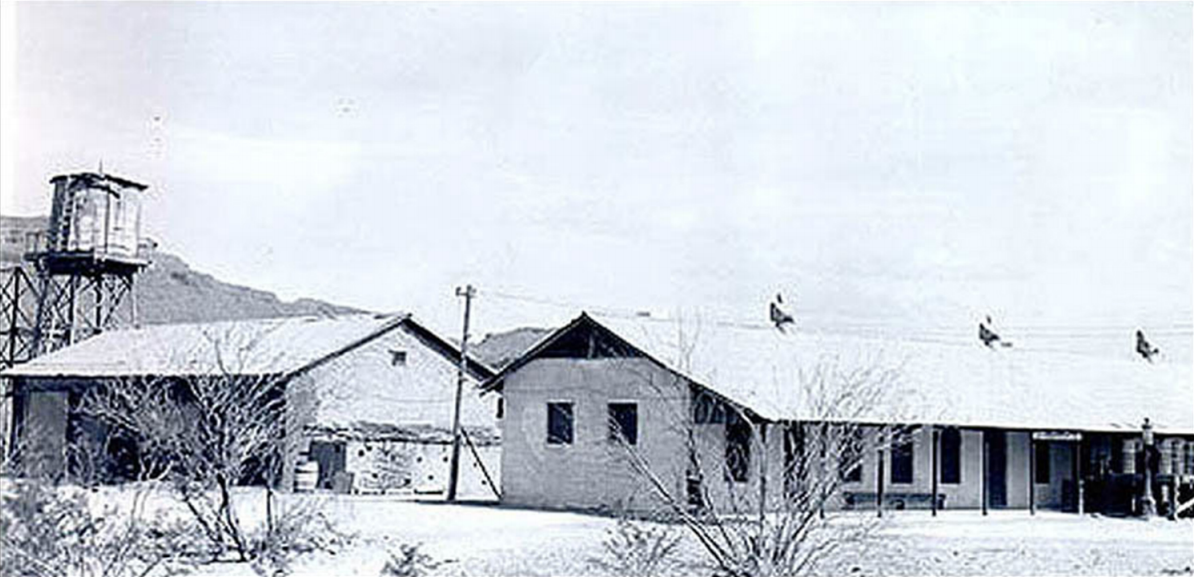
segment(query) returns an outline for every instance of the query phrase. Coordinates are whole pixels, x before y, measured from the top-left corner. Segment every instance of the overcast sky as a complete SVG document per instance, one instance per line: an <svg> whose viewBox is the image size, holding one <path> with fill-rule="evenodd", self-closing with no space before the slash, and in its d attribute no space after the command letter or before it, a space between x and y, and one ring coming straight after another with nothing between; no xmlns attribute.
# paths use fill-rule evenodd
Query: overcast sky
<svg viewBox="0 0 1194 577"><path fill-rule="evenodd" d="M16 9L15 115L15 175L1 197L4 214L46 213L50 174L103 168L153 186L145 214L147 231L198 269L291 298L309 296L376 310L411 310L440 330L457 331L460 307L452 288L467 281L479 285L475 332L561 322L587 306L763 322L769 297L781 289L809 330L856 330L971 338L980 315L991 313L1005 330L1063 350L1113 345L1129 356L1136 325L1153 331L1164 348L1188 350L1194 293L1192 19L1190 3L663 5L22 3ZM534 305L497 292L577 306Z"/></svg>

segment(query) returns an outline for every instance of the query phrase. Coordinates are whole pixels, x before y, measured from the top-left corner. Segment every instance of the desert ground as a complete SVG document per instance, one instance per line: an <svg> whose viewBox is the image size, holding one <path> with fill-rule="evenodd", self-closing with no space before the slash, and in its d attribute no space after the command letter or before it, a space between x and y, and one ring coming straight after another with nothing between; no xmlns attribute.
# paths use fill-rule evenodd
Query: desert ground
<svg viewBox="0 0 1194 577"><path fill-rule="evenodd" d="M1194 575L1194 521L1138 520L1048 512L992 511L987 517L976 511L943 511L936 519L926 511L889 511L865 543L841 549L820 567L819 573L873 575ZM614 518L580 513L503 508L491 503L450 504L397 497L325 495L288 495L284 498L317 509L352 538L335 552L318 552L299 560L293 567L294 576L378 576L390 554L404 544L421 544L420 550L442 564L429 572L434 575L609 575L597 562L603 555L603 544L618 523ZM664 574L713 575L696 540L677 525L669 527L683 537L674 555L663 567ZM221 563L202 567L198 575L251 576L252 569L239 563ZM837 521L845 523L869 521L874 513L846 513Z"/></svg>

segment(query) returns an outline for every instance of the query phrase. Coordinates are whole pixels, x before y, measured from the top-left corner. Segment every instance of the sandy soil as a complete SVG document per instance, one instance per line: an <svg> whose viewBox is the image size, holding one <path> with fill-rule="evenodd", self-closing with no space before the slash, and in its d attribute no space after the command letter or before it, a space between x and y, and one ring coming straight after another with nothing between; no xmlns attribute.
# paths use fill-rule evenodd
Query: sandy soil
<svg viewBox="0 0 1194 577"><path fill-rule="evenodd" d="M821 570L826 574L888 575L1194 575L1194 521L1136 520L1042 512L1031 518L1025 511L996 511L985 517L975 511L946 511L934 519L927 511L890 512L865 543L841 549ZM351 544L334 553L318 553L297 562L295 576L377 576L391 552L403 544L422 543L422 550L437 560L452 560L433 572L438 575L560 575L603 574L592 561L602 555L602 543L616 523L613 519L577 513L499 508L492 503L450 505L440 502L420 502L398 497L309 495L286 495L282 498L318 508L342 531L355 535ZM672 573L707 575L713 572L700 565L706 559L698 544L680 526L675 528L684 538L668 571ZM199 576L251 576L252 568L239 564L220 564L201 568ZM245 499L244 519L261 519L260 499ZM859 513L843 517L840 522L869 522L872 514Z"/></svg>

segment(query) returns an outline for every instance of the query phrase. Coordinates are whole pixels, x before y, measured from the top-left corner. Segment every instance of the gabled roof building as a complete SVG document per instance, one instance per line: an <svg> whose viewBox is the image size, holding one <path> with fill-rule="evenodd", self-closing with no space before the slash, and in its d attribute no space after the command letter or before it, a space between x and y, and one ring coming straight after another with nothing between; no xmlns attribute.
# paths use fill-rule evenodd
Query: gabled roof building
<svg viewBox="0 0 1194 577"><path fill-rule="evenodd" d="M693 472L693 461L732 468L724 484L785 486L781 476L795 449L787 441L752 446L765 452L728 467L731 444L749 453L751 435L787 439L812 423L837 419L880 430L908 431L906 439L866 456L841 484L838 506L981 508L1042 508L1129 512L1137 505L1129 493L1139 486L1146 465L1165 483L1194 485L1194 379L1189 365L1116 360L1023 348L990 349L983 346L809 333L764 326L685 323L655 318L582 315L550 334L483 385L503 396L503 501L521 505L572 508L613 508L650 501L652 491L614 447L612 430L633 431L635 449L675 495L691 494L698 483L721 485L723 476L714 470ZM816 378L825 367L865 373L883 388L877 401L836 416L824 406L824 400L848 397L853 380ZM1141 427L1147 418L1156 436L1155 459L1145 457Z"/></svg>
<svg viewBox="0 0 1194 577"><path fill-rule="evenodd" d="M13 413L12 446L37 447L38 459L67 474L64 453L71 421L81 417L71 411L87 388L109 380L134 377L175 378L216 374L271 376L273 382L310 384L317 400L303 414L305 441L283 473L285 486L292 486L294 467L305 461L318 463L317 487L359 492L442 491L446 483L455 390L460 350L406 314L386 315L359 314L334 317L304 317L152 326L106 332L0 373L11 385ZM496 492L480 469L487 464L496 476L499 437L495 420L496 401L476 395L476 386L494 374L486 365L469 359L460 420L475 450L462 458L462 494L491 498Z"/></svg>

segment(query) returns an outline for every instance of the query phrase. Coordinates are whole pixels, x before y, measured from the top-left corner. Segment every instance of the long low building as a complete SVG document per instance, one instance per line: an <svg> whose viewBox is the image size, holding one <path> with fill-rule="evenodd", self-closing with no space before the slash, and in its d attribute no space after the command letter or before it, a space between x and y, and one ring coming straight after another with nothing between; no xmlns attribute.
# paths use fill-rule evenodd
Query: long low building
<svg viewBox="0 0 1194 577"><path fill-rule="evenodd" d="M408 315L359 315L311 317L147 326L134 329L110 331L0 372L11 384L13 420L10 436L23 465L53 476L73 474L70 449L80 435L102 436L104 428L82 424L91 417L78 411L79 398L90 389L120 379L151 378L161 382L223 372L233 377L271 376L270 382L294 391L302 387L315 392L313 402L288 403L287 410L302 411L295 422L303 423L303 437L296 454L286 455L282 485L293 487L295 467L301 462L318 463L316 486L358 492L443 492L447 482L453 408L460 351ZM496 495L500 451L495 399L481 399L475 386L494 374L485 364L469 359L460 420L470 442L461 459L460 495L488 499ZM116 434L98 439L108 457L102 477L128 477L137 463Z"/></svg>
<svg viewBox="0 0 1194 577"><path fill-rule="evenodd" d="M725 509L734 493L754 494L760 485L773 487L767 497L777 499L786 491L793 462L817 462L802 452L811 431L853 424L856 431L873 431L882 442L846 467L829 467L835 476L833 507L1039 508L1129 513L1136 507L1146 465L1151 470L1157 501L1165 501L1174 487L1194 488L1194 388L1190 365L1121 360L1022 348L988 348L979 343L946 343L781 331L771 326L682 323L661 319L582 315L550 334L483 385L503 400L502 502L524 506L583 509L656 506L660 489L690 504ZM1155 449L1145 450L1142 428L1147 418L1155 435ZM660 488L648 482L644 467L658 480Z"/></svg>

